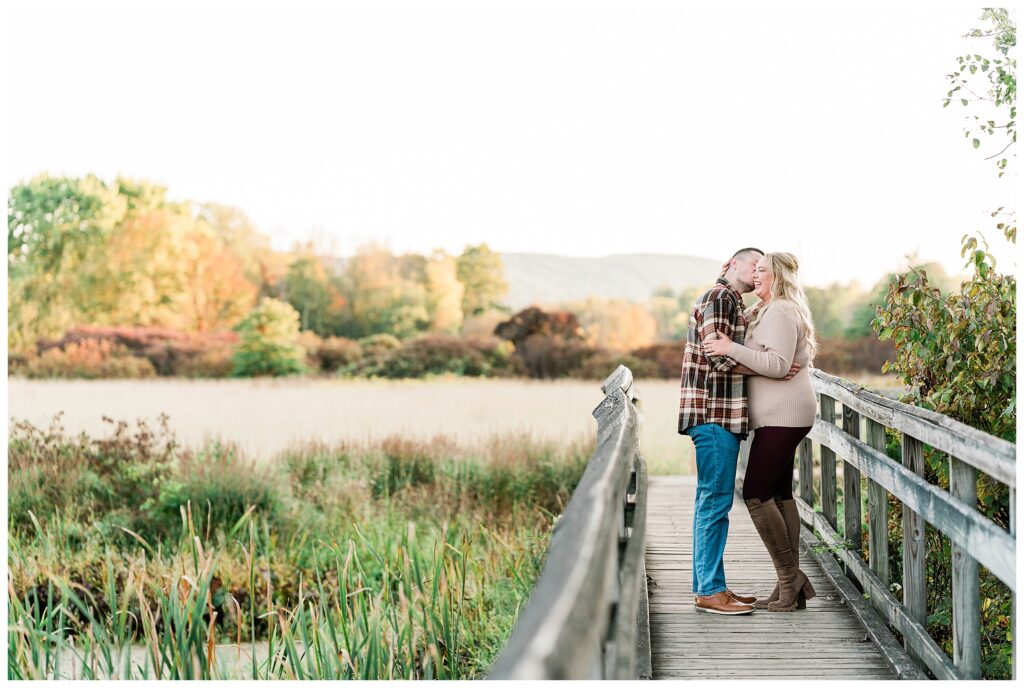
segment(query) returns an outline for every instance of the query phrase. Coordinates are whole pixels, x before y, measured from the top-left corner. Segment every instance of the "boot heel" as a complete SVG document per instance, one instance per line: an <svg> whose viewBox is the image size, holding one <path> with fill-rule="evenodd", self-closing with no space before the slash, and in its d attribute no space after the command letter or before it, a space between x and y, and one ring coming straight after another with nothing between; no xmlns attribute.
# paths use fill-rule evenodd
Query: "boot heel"
<svg viewBox="0 0 1024 688"><path fill-rule="evenodd" d="M812 598L816 596L816 592L810 582L805 575L805 581L800 591L800 595L801 599L805 601Z"/></svg>

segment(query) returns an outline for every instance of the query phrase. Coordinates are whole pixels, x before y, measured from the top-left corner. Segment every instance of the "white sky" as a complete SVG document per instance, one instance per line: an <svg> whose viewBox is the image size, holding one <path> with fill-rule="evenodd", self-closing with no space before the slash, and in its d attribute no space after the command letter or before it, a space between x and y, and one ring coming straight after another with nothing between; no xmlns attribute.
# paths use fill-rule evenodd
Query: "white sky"
<svg viewBox="0 0 1024 688"><path fill-rule="evenodd" d="M705 8L634 2L622 3L336 3L329 4L8 2L7 50L7 186L38 173L139 177L166 184L173 197L214 201L243 208L279 249L319 232L342 255L369 239L385 240L395 251L461 250L465 244L485 241L498 251L597 256L615 253L684 253L722 259L745 244L797 253L807 284L856 279L869 284L912 252L960 271L960 236L981 228L1007 268L1014 252L996 233L987 211L1015 203L1008 177L997 181L995 166L963 139L961 107L940 107L956 57L974 48L962 35L980 23L978 7L863 5L847 8L721 3Z"/></svg>

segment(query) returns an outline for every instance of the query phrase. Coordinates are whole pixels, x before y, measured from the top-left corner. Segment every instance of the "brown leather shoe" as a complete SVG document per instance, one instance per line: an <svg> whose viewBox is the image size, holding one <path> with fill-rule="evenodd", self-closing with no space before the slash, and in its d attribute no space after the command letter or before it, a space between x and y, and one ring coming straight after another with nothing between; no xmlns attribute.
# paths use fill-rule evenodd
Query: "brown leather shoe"
<svg viewBox="0 0 1024 688"><path fill-rule="evenodd" d="M750 604L743 604L735 601L728 591L723 591L713 595L705 596L695 596L694 601L694 606L697 612L701 612L712 613L724 615L741 615L753 613L754 609Z"/></svg>
<svg viewBox="0 0 1024 688"><path fill-rule="evenodd" d="M729 594L734 600L741 603L750 605L754 604L758 599L754 596L740 595L728 589L725 592Z"/></svg>

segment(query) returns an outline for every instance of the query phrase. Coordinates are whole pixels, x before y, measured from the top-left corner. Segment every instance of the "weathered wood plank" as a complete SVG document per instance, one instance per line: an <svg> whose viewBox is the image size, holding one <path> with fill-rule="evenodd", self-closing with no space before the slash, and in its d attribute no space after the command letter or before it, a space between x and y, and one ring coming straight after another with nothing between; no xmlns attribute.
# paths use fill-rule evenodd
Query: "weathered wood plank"
<svg viewBox="0 0 1024 688"><path fill-rule="evenodd" d="M836 529L837 525L836 454L829 448L823 445L820 447L821 465L821 489L822 511L827 521ZM835 420L835 401L823 393L820 397L820 418L823 423L834 424Z"/></svg>
<svg viewBox="0 0 1024 688"><path fill-rule="evenodd" d="M621 559L629 550L637 557L644 557L643 547L628 550L629 531L625 524L625 501L636 463L638 413L632 402L632 375L626 366L619 366L602 386L607 396L592 412L597 422L597 445L578 484L552 533L544 567L505 647L492 666L488 679L539 679L636 678L632 671L628 677L615 675L621 664L619 651L625 643L630 657L634 659L637 610L624 608L635 599L634 589L639 590L636 565L627 574L633 578L620 578ZM615 623L619 615L626 616L633 634L626 641L618 640L621 627Z"/></svg>
<svg viewBox="0 0 1024 688"><path fill-rule="evenodd" d="M628 536L621 559L620 580L621 594L614 611L616 628L616 652L607 654L613 656L614 666L608 675L622 677L637 675L641 678L649 678L651 673L649 626L649 614L646 585L646 573L644 564L648 481L646 464L638 454L635 459L636 468L631 481L632 495L626 494L626 500L631 504Z"/></svg>
<svg viewBox="0 0 1024 688"><path fill-rule="evenodd" d="M799 484L800 494L807 503L814 505L813 470L813 459L811 442L809 438L804 438L800 443L798 449L799 473Z"/></svg>
<svg viewBox="0 0 1024 688"><path fill-rule="evenodd" d="M978 561L971 556L970 548L953 542L952 556L953 661L965 678L981 679L979 580ZM977 469L950 456L950 490L953 497L961 501L976 513L977 504Z"/></svg>
<svg viewBox="0 0 1024 688"><path fill-rule="evenodd" d="M927 591L926 546L925 537L926 523L920 515L907 505L903 503L902 514L903 538L903 603L910 618L923 625L927 618ZM902 464L910 471L923 478L924 472L923 445L919 440L904 433L902 440ZM905 640L904 645L912 657L916 655L909 640Z"/></svg>
<svg viewBox="0 0 1024 688"><path fill-rule="evenodd" d="M881 652L882 656L891 669L900 679L926 679L927 675L916 665L914 661L896 641L886 626L867 602L863 598L828 552L818 554L812 548L808 548L811 555L819 563L834 586L838 589ZM803 511L813 513L811 507L805 504L797 506ZM815 539L811 538L810 544L814 544Z"/></svg>
<svg viewBox="0 0 1024 688"><path fill-rule="evenodd" d="M889 586L888 552L888 501L885 489L868 477L869 533L869 562L871 568L882 583ZM886 445L885 427L873 419L867 418L867 435L868 445L884 454Z"/></svg>
<svg viewBox="0 0 1024 688"><path fill-rule="evenodd" d="M751 678L764 676L795 679L822 677L821 662L828 662L829 676L857 676L893 677L876 644L867 639L866 631L813 560L804 567L819 595L808 602L808 608L791 614L775 614L761 610L744 617L728 617L697 613L692 607L692 531L694 479L655 478L650 481L648 493L647 571L653 582L649 587L653 678ZM725 556L726 583L737 592L767 595L775 581L772 563L738 495L730 516L730 527Z"/></svg>
<svg viewBox="0 0 1024 688"><path fill-rule="evenodd" d="M1015 559L1015 540L1007 532L972 508L881 453L856 439L845 435L835 427L817 423L811 431L812 438L835 449L846 461L846 471L852 466L877 482L958 544L966 548L968 553L986 567L1012 590L1016 590Z"/></svg>
<svg viewBox="0 0 1024 688"><path fill-rule="evenodd" d="M821 536L822 542L830 547L838 558L845 564L845 572L860 583L866 594L883 599L885 603L875 607L891 625L911 642L917 654L938 679L960 679L958 671L945 653L929 635L926 628L908 616L906 610L865 564L859 554L841 547L841 538L820 514L812 511L798 501L797 504L803 516Z"/></svg>
<svg viewBox="0 0 1024 688"><path fill-rule="evenodd" d="M830 375L814 369L811 373L812 385L816 392L828 395L859 413L884 425L917 438L931 446L955 456L1003 483L1012 486L1016 484L1016 448L1014 444L995 437L935 412L891 400L870 392L848 381Z"/></svg>
<svg viewBox="0 0 1024 688"><path fill-rule="evenodd" d="M862 540L860 474L856 467L847 460L843 468L844 537L851 543L852 549L858 553L862 551ZM855 438L860 438L860 418L857 412L844 404L843 411L843 431L848 435ZM830 447L835 448L834 444L828 443ZM814 430L812 427L812 438Z"/></svg>

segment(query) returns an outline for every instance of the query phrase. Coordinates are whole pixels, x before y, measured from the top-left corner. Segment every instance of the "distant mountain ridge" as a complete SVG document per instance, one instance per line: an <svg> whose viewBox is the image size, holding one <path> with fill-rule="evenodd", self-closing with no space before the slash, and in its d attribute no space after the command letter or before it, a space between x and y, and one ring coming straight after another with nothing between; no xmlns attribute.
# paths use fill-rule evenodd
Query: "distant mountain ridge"
<svg viewBox="0 0 1024 688"><path fill-rule="evenodd" d="M712 259L683 255L659 254L620 254L601 257L578 257L533 253L501 253L509 290L503 301L516 310L532 305L546 306L568 301L582 300L590 296L645 302L658 287L667 286L676 292L688 287L713 284L720 271L721 262ZM336 272L343 271L348 257L337 256L326 259Z"/></svg>
<svg viewBox="0 0 1024 688"><path fill-rule="evenodd" d="M590 296L624 299L640 302L646 301L659 286L667 286L675 292L688 287L712 284L720 272L721 261L693 256L661 254L623 254L600 257L574 257L546 254L520 253L502 253L502 258L509 289L504 301L515 310L531 305L549 305L565 301L580 300Z"/></svg>

